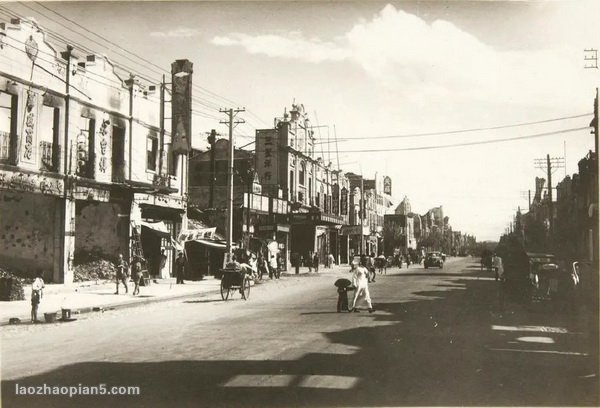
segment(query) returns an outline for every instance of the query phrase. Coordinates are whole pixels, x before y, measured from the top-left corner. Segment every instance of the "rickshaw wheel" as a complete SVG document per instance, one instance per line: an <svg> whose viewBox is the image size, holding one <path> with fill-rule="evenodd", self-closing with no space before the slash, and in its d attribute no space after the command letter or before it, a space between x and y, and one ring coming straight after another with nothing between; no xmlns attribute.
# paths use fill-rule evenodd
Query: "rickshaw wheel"
<svg viewBox="0 0 600 408"><path fill-rule="evenodd" d="M229 288L226 288L224 283L224 279L222 279L221 282L220 287L220 291L222 299L223 300L227 300L229 296Z"/></svg>
<svg viewBox="0 0 600 408"><path fill-rule="evenodd" d="M250 290L250 279L246 278L244 278L243 282L243 286L241 290L241 294L243 299L246 300L249 298Z"/></svg>

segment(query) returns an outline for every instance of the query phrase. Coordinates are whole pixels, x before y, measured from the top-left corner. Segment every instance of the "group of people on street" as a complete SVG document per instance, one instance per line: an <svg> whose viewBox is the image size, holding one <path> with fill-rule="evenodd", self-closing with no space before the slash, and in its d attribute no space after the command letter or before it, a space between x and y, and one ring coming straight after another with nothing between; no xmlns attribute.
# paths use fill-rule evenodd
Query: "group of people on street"
<svg viewBox="0 0 600 408"><path fill-rule="evenodd" d="M357 307L362 303L366 303L369 313L373 313L374 309L372 304L368 285L370 281L369 276L371 273L368 268L369 257L364 255L360 258L360 262L353 261L351 265L352 280L348 283L352 286L338 285L338 293L337 312L346 311L357 313L359 312ZM348 307L348 291L354 289L354 295L351 307Z"/></svg>
<svg viewBox="0 0 600 408"><path fill-rule="evenodd" d="M128 263L124 258L122 254L119 254L116 264L116 290L114 294L119 294L119 286L122 282L126 295L128 292L128 281L130 277L134 285L133 294L134 296L139 294L143 278L143 268L142 263L146 261L141 256L135 255L131 259L131 268ZM131 270L131 276L129 275Z"/></svg>

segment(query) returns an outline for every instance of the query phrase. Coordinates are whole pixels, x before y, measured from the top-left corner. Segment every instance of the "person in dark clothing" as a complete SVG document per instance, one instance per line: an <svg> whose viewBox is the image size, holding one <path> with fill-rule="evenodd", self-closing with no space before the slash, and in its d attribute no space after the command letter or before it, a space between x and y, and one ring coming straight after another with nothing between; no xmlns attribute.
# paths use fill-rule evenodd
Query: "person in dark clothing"
<svg viewBox="0 0 600 408"><path fill-rule="evenodd" d="M315 253L313 257L313 266L315 270L315 272L318 272L319 264L319 258L318 253Z"/></svg>
<svg viewBox="0 0 600 408"><path fill-rule="evenodd" d="M134 289L132 294L135 296L135 295L139 294L139 289L140 283L143 277L142 272L142 266L140 258L138 256L134 256L131 266L132 276L131 274L134 285Z"/></svg>
<svg viewBox="0 0 600 408"><path fill-rule="evenodd" d="M185 260L182 252L179 252L175 262L176 274L176 284L184 284L185 261Z"/></svg>
<svg viewBox="0 0 600 408"><path fill-rule="evenodd" d="M116 290L115 294L119 294L119 283L122 282L125 288L126 293L128 293L128 288L127 281L129 276L128 269L128 264L124 259L122 254L119 254L118 259L116 266L117 271L116 274Z"/></svg>

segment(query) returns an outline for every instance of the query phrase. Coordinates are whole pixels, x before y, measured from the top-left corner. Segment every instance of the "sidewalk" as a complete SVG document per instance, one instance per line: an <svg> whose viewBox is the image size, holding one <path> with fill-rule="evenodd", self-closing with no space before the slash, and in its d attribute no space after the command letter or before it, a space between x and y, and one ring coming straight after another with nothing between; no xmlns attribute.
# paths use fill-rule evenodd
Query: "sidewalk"
<svg viewBox="0 0 600 408"><path fill-rule="evenodd" d="M95 310L112 309L161 301L183 297L194 296L201 294L218 294L220 289L220 281L210 276L201 281L187 281L182 285L177 285L175 278L157 280L147 287L140 287L140 295L132 296L133 284L129 283L129 292L125 295L123 286L120 284L120 295L115 295L115 283L107 281L93 282L82 282L67 286L59 284L48 284L44 290L44 294L38 310L38 319L44 322L44 313L53 312L60 312L61 308L71 309L73 313L87 313ZM31 305L30 301L31 293L31 284L24 287L25 297L23 301L0 302L0 327L9 324L9 318L19 318L22 324L30 322Z"/></svg>
<svg viewBox="0 0 600 408"><path fill-rule="evenodd" d="M176 285L176 278L164 279L159 279L147 287L140 287L140 295L132 296L133 284L129 282L129 291L126 295L122 285L120 285L120 295L114 295L116 285L114 281L97 281L79 282L69 286L58 284L47 284L38 311L38 320L44 322L44 313L57 312L60 319L61 309L70 309L75 318L78 313L87 313L96 311L143 305L148 303L201 295L218 295L220 291L220 280L209 276L201 281L186 281L184 285ZM31 299L31 285L24 286L25 301L0 302L0 326L8 325L11 318L20 318L20 324L30 324ZM298 276L293 269L281 273L283 278L287 276L306 277L317 275L314 271L310 274L307 267L302 267ZM268 275L264 275L261 285L269 280ZM326 269L321 266L320 271L333 271L336 269Z"/></svg>

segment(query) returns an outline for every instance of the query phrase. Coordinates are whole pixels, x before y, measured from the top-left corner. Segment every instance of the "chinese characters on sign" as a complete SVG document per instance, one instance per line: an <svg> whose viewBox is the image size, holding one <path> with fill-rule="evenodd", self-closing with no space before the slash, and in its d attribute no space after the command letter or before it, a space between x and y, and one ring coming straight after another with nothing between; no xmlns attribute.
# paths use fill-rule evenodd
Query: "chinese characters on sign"
<svg viewBox="0 0 600 408"><path fill-rule="evenodd" d="M106 119L103 120L98 132L99 136L99 145L98 170L101 173L106 173L108 166L108 154L107 150L108 144L108 140L110 137L110 121Z"/></svg>
<svg viewBox="0 0 600 408"><path fill-rule="evenodd" d="M278 133L277 129L266 129L264 130L257 130L257 145L256 149L257 161L257 173L262 184L268 184L275 185L279 184L278 173Z"/></svg>
<svg viewBox="0 0 600 408"><path fill-rule="evenodd" d="M26 94L27 94L26 99L24 123L23 133L24 139L22 160L26 162L33 163L34 158L33 155L33 151L35 132L37 117L37 103L36 105L37 94L27 89Z"/></svg>

